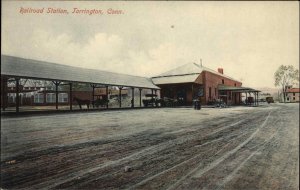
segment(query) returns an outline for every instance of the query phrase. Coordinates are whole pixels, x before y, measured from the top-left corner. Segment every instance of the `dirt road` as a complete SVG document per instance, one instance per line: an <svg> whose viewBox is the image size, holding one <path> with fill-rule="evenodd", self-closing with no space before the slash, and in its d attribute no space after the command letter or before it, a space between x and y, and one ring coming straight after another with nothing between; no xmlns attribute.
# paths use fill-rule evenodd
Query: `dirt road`
<svg viewBox="0 0 300 190"><path fill-rule="evenodd" d="M51 189L63 188L78 189L243 189L298 189L299 185L299 104L273 104L259 107L240 107L220 109L212 108L196 110L186 108L174 109L153 109L122 111L56 115L15 118L2 118L1 141L1 188L10 189L20 188ZM128 172L123 171L126 165L133 170Z"/></svg>

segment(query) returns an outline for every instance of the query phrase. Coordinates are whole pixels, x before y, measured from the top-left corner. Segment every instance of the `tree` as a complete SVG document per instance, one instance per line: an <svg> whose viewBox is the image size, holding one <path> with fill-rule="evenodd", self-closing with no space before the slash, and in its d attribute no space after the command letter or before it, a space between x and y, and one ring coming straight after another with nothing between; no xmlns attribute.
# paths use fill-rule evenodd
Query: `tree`
<svg viewBox="0 0 300 190"><path fill-rule="evenodd" d="M299 70L290 65L284 66L286 65L281 65L277 70L274 75L275 81L275 86L281 86L284 99L284 103L286 100L286 95L287 87L290 86L294 85L298 83L299 83Z"/></svg>

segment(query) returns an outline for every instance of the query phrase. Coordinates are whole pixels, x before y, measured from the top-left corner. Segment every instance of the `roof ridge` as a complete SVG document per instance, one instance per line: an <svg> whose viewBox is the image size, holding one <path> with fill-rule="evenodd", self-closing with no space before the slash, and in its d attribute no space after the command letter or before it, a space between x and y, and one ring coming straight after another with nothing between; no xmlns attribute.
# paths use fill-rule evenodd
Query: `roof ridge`
<svg viewBox="0 0 300 190"><path fill-rule="evenodd" d="M1 75L14 76L45 80L54 80L69 81L87 83L93 83L107 85L118 86L137 87L153 89L159 89L152 81L150 77L137 76L100 70L96 69L83 68L74 66L67 65L38 60L30 59L23 58L9 55L1 54Z"/></svg>
<svg viewBox="0 0 300 190"><path fill-rule="evenodd" d="M201 73L188 73L190 74L183 74L173 75L159 76L155 76L150 78L157 78L166 77L179 76L183 76L192 75L196 75L197 74L197 75Z"/></svg>
<svg viewBox="0 0 300 190"><path fill-rule="evenodd" d="M190 62L185 64L184 64L180 66L176 67L175 68L162 73L158 75L152 77L152 78L157 77L155 78L159 77L174 76L180 76L192 74L200 74L202 71L200 66L194 62ZM190 66L197 67L198 70L199 68L199 72L196 72L195 69L190 67Z"/></svg>
<svg viewBox="0 0 300 190"><path fill-rule="evenodd" d="M77 66L73 66L64 64L56 63L57 62L52 62L40 60L29 58L19 57L10 55L2 54L1 53L1 57L3 56L15 58L26 60L32 61L38 64L43 64L40 62L46 63L44 64L59 65L57 66L71 67L71 68L73 67L81 69L91 70L94 71L98 71L105 72L113 74L120 74L129 76L138 77L149 79L148 77L132 75L123 73L109 71L97 69L87 68Z"/></svg>

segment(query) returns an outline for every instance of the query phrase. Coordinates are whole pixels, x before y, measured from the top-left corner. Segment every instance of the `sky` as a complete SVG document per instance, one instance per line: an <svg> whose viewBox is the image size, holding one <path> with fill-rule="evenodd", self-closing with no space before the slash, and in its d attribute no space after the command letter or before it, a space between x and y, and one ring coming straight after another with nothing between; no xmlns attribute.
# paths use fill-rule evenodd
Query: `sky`
<svg viewBox="0 0 300 190"><path fill-rule="evenodd" d="M141 76L151 77L191 62L199 64L201 59L203 65L214 70L218 68L223 68L225 74L242 82L244 86L257 88L274 87L274 74L280 65L292 65L299 70L299 2L224 2L220 1L212 2L177 2L164 1L158 2L131 2L119 1L111 2L107 1L99 2L91 1L87 2L77 1L2 1L2 7L1 54L9 55L52 62L86 68L96 69ZM47 13L48 8L67 10L68 14L58 13ZM28 9L39 10L44 8L43 13L26 13L21 11ZM103 14L85 14L83 10L94 10L101 10ZM81 13L72 13L74 9L81 10ZM119 14L107 14L113 10Z"/></svg>

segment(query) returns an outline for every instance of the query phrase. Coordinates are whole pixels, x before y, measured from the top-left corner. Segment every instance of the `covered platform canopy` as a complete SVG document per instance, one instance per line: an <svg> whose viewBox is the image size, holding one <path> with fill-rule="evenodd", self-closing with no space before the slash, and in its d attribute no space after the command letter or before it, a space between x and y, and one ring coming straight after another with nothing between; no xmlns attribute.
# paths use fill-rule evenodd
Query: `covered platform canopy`
<svg viewBox="0 0 300 190"><path fill-rule="evenodd" d="M16 81L16 112L20 111L19 110L19 102L18 98L19 88L19 79L26 79L45 80L52 81L56 86L56 110L57 108L58 100L57 96L58 86L62 83L70 85L70 97L72 97L72 83L89 83L93 88L93 98L94 96L94 89L99 86L108 88L108 86L118 86L120 90L124 87L137 88L140 90L140 100L141 98L141 89L151 89L153 94L153 91L159 90L160 88L153 84L152 80L149 78L116 73L112 72L97 70L76 67L42 61L35 60L31 59L26 59L18 57L6 55L1 55L1 80L4 80L8 78L14 78ZM70 98L70 110L72 110L72 101ZM4 89L3 86L1 90L3 98ZM120 105L121 108L121 102Z"/></svg>
<svg viewBox="0 0 300 190"><path fill-rule="evenodd" d="M122 86L131 87L153 89L158 89L160 88L153 84L150 78L128 75L98 70L88 69L76 67L53 63L48 62L22 58L4 55L1 55L1 75L13 77L27 78L41 80L56 80L64 82L71 82L92 83L106 85Z"/></svg>
<svg viewBox="0 0 300 190"><path fill-rule="evenodd" d="M258 90L256 90L252 88L246 87L237 87L233 86L219 85L219 91L227 91L242 92L261 92Z"/></svg>
<svg viewBox="0 0 300 190"><path fill-rule="evenodd" d="M254 88L244 87L229 86L223 85L219 85L218 88L219 91L222 92L240 93L245 93L246 95L246 100L247 98L247 94L253 93L254 95L254 105L258 105L258 93L261 92L261 91L253 89Z"/></svg>

